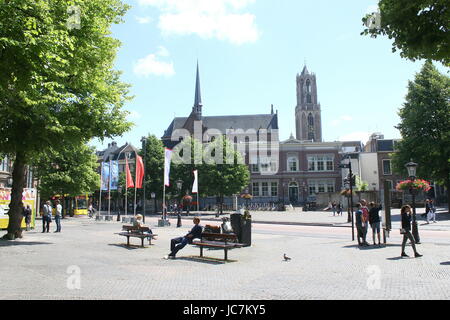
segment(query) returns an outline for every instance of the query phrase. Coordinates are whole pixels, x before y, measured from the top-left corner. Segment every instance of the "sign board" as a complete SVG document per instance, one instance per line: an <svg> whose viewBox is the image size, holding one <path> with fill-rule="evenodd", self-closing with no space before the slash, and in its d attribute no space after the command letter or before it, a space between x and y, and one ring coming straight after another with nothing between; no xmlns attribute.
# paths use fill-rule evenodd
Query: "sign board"
<svg viewBox="0 0 450 320"><path fill-rule="evenodd" d="M11 198L11 188L0 188L0 229L6 229L8 225L9 219L8 213L9 209L9 205ZM24 205L30 205L32 210L32 214L31 227L35 227L36 208L35 210L36 198L37 193L35 189L25 188L22 195L22 200ZM26 226L25 221L23 218L22 223L22 227L25 228Z"/></svg>

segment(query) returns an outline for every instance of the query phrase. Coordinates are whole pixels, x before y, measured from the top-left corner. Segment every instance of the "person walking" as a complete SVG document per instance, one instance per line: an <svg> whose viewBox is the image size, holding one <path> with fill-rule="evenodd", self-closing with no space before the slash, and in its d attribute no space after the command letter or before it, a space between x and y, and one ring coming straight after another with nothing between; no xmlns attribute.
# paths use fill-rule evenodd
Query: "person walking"
<svg viewBox="0 0 450 320"><path fill-rule="evenodd" d="M56 229L55 233L57 232L61 232L61 225L62 209L62 205L61 205L59 200L56 201L55 216Z"/></svg>
<svg viewBox="0 0 450 320"><path fill-rule="evenodd" d="M360 201L362 213L362 220L364 228L364 239L366 239L368 230L369 218L369 211L367 207L367 201L363 199ZM366 245L370 245L367 243L366 241Z"/></svg>
<svg viewBox="0 0 450 320"><path fill-rule="evenodd" d="M427 224L429 224L429 222L432 218L434 224L435 222L436 224L436 207L434 206L433 199L430 199L429 202L429 211L427 215Z"/></svg>
<svg viewBox="0 0 450 320"><path fill-rule="evenodd" d="M26 207L23 208L23 214L25 221L26 227L26 231L28 231L32 228L30 228L31 221L32 211L29 204L27 204Z"/></svg>
<svg viewBox="0 0 450 320"><path fill-rule="evenodd" d="M334 200L331 204L332 210L333 212L333 216L335 216L336 212L336 203Z"/></svg>
<svg viewBox="0 0 450 320"><path fill-rule="evenodd" d="M43 229L42 233L49 232L50 223L52 222L52 208L51 203L52 202L48 201L44 204L43 209L43 215L42 219L43 223Z"/></svg>
<svg viewBox="0 0 450 320"><path fill-rule="evenodd" d="M363 216L363 212L361 209L361 205L359 202L357 205L356 203L357 210L355 213L355 223L357 231L357 237L358 245L361 246L367 246L369 245L366 240L366 233L364 229Z"/></svg>
<svg viewBox="0 0 450 320"><path fill-rule="evenodd" d="M405 248L407 240L409 239L410 241L416 258L418 257L422 257L422 255L417 252L415 244L415 241L411 233L411 219L412 211L410 206L408 205L404 205L401 209L401 221L402 225L401 234L403 234L403 238L402 247L401 257L409 257L405 252Z"/></svg>
<svg viewBox="0 0 450 320"><path fill-rule="evenodd" d="M373 244L376 245L375 238L375 233L377 233L378 242L378 246L381 246L380 233L381 226L381 221L380 217L379 212L382 208L382 205L376 206L374 202L370 202L369 205L369 223L371 227L372 231L373 239Z"/></svg>
<svg viewBox="0 0 450 320"><path fill-rule="evenodd" d="M421 215L422 218L426 219L430 210L430 199L426 199L425 204L425 212L422 214Z"/></svg>
<svg viewBox="0 0 450 320"><path fill-rule="evenodd" d="M201 238L201 234L203 229L199 224L200 222L200 218L196 217L194 217L193 221L194 225L190 232L184 236L172 239L171 240L171 245L170 249L171 251L169 255L164 258L171 259L175 259L175 257L178 251L184 248L188 243L191 244L194 238Z"/></svg>

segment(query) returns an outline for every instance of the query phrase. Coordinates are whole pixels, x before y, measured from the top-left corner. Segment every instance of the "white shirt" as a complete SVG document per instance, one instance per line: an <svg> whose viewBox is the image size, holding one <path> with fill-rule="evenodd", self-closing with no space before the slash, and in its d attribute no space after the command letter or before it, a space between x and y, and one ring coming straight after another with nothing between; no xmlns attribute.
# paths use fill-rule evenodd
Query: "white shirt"
<svg viewBox="0 0 450 320"><path fill-rule="evenodd" d="M62 214L62 206L63 205L59 204L56 206L56 214L54 215L61 216Z"/></svg>

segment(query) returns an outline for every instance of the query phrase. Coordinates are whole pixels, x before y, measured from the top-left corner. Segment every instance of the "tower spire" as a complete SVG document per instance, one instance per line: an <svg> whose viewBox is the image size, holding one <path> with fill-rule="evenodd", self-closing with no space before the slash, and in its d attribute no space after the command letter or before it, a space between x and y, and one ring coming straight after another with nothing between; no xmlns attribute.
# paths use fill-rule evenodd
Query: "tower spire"
<svg viewBox="0 0 450 320"><path fill-rule="evenodd" d="M199 68L198 59L197 61L196 81L195 92L195 97L193 109L193 112L199 115L200 117L202 114L202 103L201 94L200 83Z"/></svg>

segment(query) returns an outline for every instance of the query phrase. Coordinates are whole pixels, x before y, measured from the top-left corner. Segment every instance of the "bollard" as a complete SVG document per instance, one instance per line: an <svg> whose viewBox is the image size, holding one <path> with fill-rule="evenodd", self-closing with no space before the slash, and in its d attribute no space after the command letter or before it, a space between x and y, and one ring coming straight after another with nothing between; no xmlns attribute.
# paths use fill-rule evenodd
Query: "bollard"
<svg viewBox="0 0 450 320"><path fill-rule="evenodd" d="M177 228L182 226L181 217L181 216L179 213L177 216Z"/></svg>

